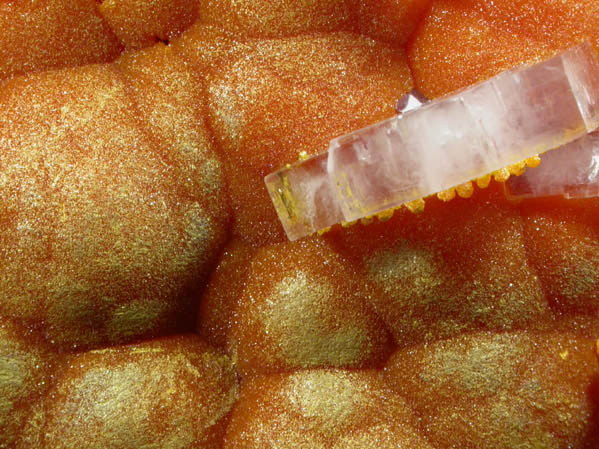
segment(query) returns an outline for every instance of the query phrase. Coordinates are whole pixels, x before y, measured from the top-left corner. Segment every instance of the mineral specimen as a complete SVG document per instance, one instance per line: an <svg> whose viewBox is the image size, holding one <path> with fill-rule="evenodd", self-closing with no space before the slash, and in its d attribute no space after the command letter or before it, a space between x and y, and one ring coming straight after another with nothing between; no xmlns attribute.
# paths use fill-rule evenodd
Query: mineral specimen
<svg viewBox="0 0 599 449"><path fill-rule="evenodd" d="M289 239L294 240L337 223L350 222L404 205L419 210L422 198L441 192L442 199L455 190L463 196L469 196L473 190L469 180L482 179L479 185L486 185L489 174L499 172L497 178L504 181L507 177L500 171L512 166L524 168L524 160L569 143L596 129L599 125L599 64L590 45L584 43L561 53L542 63L508 70L488 80L360 130L333 140L327 152L269 174L264 181Z"/></svg>

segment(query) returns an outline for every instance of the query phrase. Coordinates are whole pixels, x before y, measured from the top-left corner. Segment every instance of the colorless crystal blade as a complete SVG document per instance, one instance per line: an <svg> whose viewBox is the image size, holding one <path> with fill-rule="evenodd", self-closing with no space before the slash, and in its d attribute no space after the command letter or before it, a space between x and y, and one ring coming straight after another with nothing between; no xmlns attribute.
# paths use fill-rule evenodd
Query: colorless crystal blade
<svg viewBox="0 0 599 449"><path fill-rule="evenodd" d="M375 213L420 197L418 193L424 189L422 174L422 158L417 154L418 148L407 145L403 139L399 127L399 117L394 117L381 123L332 141L329 149L327 170L332 184L336 187L337 196L345 221L352 221ZM404 151L396 151L400 147Z"/></svg>
<svg viewBox="0 0 599 449"><path fill-rule="evenodd" d="M595 57L589 57L594 51L589 43L584 43L563 54L564 65L570 81L571 87L586 124L588 131L599 128L599 100L596 95L599 90L599 63Z"/></svg>
<svg viewBox="0 0 599 449"><path fill-rule="evenodd" d="M424 100L407 96L400 100L401 114L384 121L333 140L327 153L282 169L266 177L266 184L288 237L293 240L340 222L356 220L454 187L576 140L599 126L599 66L591 46L584 43L539 64L507 71L493 78L447 97L428 102L413 110L413 105Z"/></svg>
<svg viewBox="0 0 599 449"><path fill-rule="evenodd" d="M290 240L296 239L344 221L339 205L336 192L327 171L328 153L322 153L292 167L279 170L264 177L272 201L275 206L280 220Z"/></svg>
<svg viewBox="0 0 599 449"><path fill-rule="evenodd" d="M538 167L528 169L522 176L511 178L506 185L507 195L513 198L532 198L537 197L560 196L568 198L585 198L599 196L599 133L594 132L585 136L560 148L545 153L542 157L542 162Z"/></svg>

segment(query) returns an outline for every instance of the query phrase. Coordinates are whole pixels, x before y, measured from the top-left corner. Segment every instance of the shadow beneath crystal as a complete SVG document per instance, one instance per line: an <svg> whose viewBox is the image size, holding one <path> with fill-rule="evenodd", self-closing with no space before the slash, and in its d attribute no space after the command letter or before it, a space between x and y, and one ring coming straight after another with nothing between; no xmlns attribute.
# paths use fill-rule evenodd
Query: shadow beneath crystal
<svg viewBox="0 0 599 449"><path fill-rule="evenodd" d="M582 448L589 449L595 449L599 448L599 373L597 373L590 382L587 392L592 403L593 411L590 420L589 430L583 441Z"/></svg>

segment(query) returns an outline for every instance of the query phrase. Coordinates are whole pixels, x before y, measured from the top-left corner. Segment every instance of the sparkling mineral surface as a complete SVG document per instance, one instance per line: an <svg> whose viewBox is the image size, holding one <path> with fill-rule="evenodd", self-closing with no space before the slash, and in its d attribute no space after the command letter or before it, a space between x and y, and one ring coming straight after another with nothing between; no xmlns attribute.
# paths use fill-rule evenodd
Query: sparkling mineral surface
<svg viewBox="0 0 599 449"><path fill-rule="evenodd" d="M446 97L435 100L379 123L333 140L327 152L269 174L264 180L289 240L294 240L337 223L354 221L460 185L549 150L565 145L596 129L599 125L599 65L589 44L581 44L536 65L520 67L503 72L495 77Z"/></svg>
<svg viewBox="0 0 599 449"><path fill-rule="evenodd" d="M566 198L585 198L599 196L599 133L595 132L587 135L558 149L550 151L543 155L542 162L538 167L527 170L525 174L519 177L511 178L506 185L506 191L509 197L518 198L527 198L553 196L562 196Z"/></svg>

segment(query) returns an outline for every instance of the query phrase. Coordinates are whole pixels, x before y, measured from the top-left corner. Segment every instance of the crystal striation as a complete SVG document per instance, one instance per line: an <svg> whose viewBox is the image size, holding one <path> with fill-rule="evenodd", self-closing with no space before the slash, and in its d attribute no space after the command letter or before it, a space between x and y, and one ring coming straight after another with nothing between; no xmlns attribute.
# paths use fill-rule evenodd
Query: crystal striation
<svg viewBox="0 0 599 449"><path fill-rule="evenodd" d="M515 199L554 196L562 196L566 198L585 198L599 196L599 132L594 132L552 151L545 153L542 158L542 164L538 167L527 170L525 174L519 177L511 178L506 184L506 190L507 196Z"/></svg>
<svg viewBox="0 0 599 449"><path fill-rule="evenodd" d="M520 67L503 72L495 77L448 96L426 103L414 109L406 106L415 103L407 99L397 106L406 110L399 115L333 140L327 152L286 167L266 176L265 183L283 226L291 241L338 223L351 222L455 187L518 163L533 156L569 143L596 129L599 125L599 64L590 45L585 43L570 49L536 65Z"/></svg>

